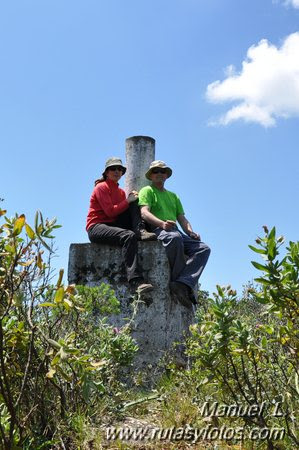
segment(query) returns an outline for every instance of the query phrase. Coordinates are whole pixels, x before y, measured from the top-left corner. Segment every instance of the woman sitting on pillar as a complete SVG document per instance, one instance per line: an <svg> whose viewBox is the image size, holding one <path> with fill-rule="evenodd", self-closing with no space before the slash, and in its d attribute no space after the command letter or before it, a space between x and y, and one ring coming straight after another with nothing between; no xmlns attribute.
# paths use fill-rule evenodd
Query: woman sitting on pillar
<svg viewBox="0 0 299 450"><path fill-rule="evenodd" d="M107 160L104 171L101 178L95 181L95 186L91 195L86 228L90 241L94 243L122 246L122 255L126 266L127 278L130 283L140 294L152 290L153 286L145 282L137 261L137 240L147 241L156 239L156 235L145 230L138 205L138 192L134 191L130 192L127 197L124 191L119 187L118 182L125 173L127 168L122 164L121 159L114 157Z"/></svg>

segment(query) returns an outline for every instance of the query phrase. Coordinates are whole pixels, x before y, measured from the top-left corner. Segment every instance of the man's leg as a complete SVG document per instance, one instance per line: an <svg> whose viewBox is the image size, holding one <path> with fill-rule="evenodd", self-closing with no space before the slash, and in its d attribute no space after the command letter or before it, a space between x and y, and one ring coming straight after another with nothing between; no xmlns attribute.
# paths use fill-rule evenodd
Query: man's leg
<svg viewBox="0 0 299 450"><path fill-rule="evenodd" d="M137 262L137 240L136 236L134 232L130 230L121 228L107 224L96 224L88 232L89 238L91 242L98 243L121 246L122 248L122 255L125 263L127 274L128 281L133 279L143 277L138 267Z"/></svg>
<svg viewBox="0 0 299 450"><path fill-rule="evenodd" d="M177 281L178 277L185 267L185 258L184 249L183 238L179 231L175 230L167 232L167 231L157 228L154 230L157 236L157 237L162 243L165 249L168 259L170 265L171 273L171 281L169 286L172 293L182 305L188 308L192 307L192 303L191 295L189 291L189 287L183 283Z"/></svg>
<svg viewBox="0 0 299 450"><path fill-rule="evenodd" d="M157 228L153 231L157 234L157 239L161 241L163 246L165 249L169 262L171 270L171 281L176 281L182 271L185 267L185 260L184 249L183 238L178 230L171 231L167 231Z"/></svg>
<svg viewBox="0 0 299 450"><path fill-rule="evenodd" d="M193 239L188 236L181 233L183 241L184 253L188 256L188 260L186 261L184 269L181 272L176 280L177 281L185 284L192 289L196 288L199 279L204 269L209 257L211 251L209 247L203 242Z"/></svg>

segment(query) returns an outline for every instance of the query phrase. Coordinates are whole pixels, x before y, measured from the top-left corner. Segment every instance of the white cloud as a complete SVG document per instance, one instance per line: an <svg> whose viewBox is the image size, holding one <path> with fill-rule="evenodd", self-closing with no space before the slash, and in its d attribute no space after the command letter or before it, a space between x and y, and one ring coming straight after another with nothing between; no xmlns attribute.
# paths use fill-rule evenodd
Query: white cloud
<svg viewBox="0 0 299 450"><path fill-rule="evenodd" d="M299 0L285 0L285 5L290 5L297 9L299 9Z"/></svg>
<svg viewBox="0 0 299 450"><path fill-rule="evenodd" d="M288 35L279 49L264 39L256 45L249 48L247 52L247 58L242 64L242 69L238 74L232 65L226 69L226 79L222 81L216 81L208 85L206 95L208 101L216 103L238 102L233 106L222 116L215 123L226 125L237 120L243 120L247 122L255 122L267 127L275 125L276 119L281 117L285 118L299 116L299 32Z"/></svg>

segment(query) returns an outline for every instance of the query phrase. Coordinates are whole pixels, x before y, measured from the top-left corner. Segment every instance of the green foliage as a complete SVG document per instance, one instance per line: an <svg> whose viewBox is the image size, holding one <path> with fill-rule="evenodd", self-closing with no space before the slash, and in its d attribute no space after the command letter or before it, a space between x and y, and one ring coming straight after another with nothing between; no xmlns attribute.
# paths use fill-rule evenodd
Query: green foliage
<svg viewBox="0 0 299 450"><path fill-rule="evenodd" d="M0 208L0 216L4 222L0 227L0 436L2 448L102 448L102 438L95 425L97 417L101 415L119 417L129 410L141 415L152 414L154 422L167 427L184 427L188 424L201 428L209 424L220 428L224 425L234 428L241 426L247 431L257 427L261 429L282 428L286 431L283 441L278 442L271 436L257 442L242 441L242 448L292 449L299 447L298 428L299 385L299 242L289 242L283 257L279 256L284 237L277 237L275 227L270 231L264 226L264 235L256 239L256 244L248 246L261 260L251 262L260 274L255 280L255 284L247 286L240 299L232 288L218 286L213 296L201 290L199 294L199 306L187 346L190 364L188 369L177 368L174 363L167 369L157 391L152 394L125 389L121 382L124 367L130 364L137 348L130 335L129 325L119 329L111 327L103 317L119 313L119 303L109 285L102 284L94 288L83 286L64 285L61 270L54 285L51 277L52 233L58 227L55 220L43 220L41 213L37 213L33 227L28 224L24 215L8 218ZM262 415L232 417L202 417L203 402L249 407L266 404ZM227 445L241 444L231 440Z"/></svg>
<svg viewBox="0 0 299 450"><path fill-rule="evenodd" d="M57 434L63 425L80 410L84 414L94 414L98 409L101 402L113 404L115 395L121 387L119 376L120 371L123 366L130 364L137 348L130 335L128 326L119 330L108 325L104 319L100 320L99 315L116 314L119 310L119 303L110 287L104 284L94 288L63 284L63 271L60 271L56 285L51 284L51 256L53 252L52 246L46 241L53 238L52 232L58 227L55 219L44 221L41 212L36 213L34 228L29 225L24 214L11 218L5 217L6 211L0 209L0 215L6 220L0 227L0 428L0 437L3 447L9 449L18 446L25 448L45 448L56 442Z"/></svg>
<svg viewBox="0 0 299 450"><path fill-rule="evenodd" d="M270 231L265 227L265 236L256 240L258 247L249 246L252 250L263 257L263 264L253 261L252 265L262 272L262 276L256 279L257 286L249 288L241 300L236 299L236 292L229 287L223 288L217 285L217 293L207 300L207 305L198 311L198 323L191 327L191 336L188 346L188 352L192 360L192 368L188 374L189 381L197 386L198 394L195 398L199 405L208 399L230 405L233 404L250 405L266 403L266 412L258 417L244 416L243 425L249 428L257 426L263 428L277 426L284 427L286 434L284 448L293 448L299 445L297 434L299 397L298 379L299 331L299 243L290 242L285 257L279 260L279 248L285 240L281 237L276 238L275 227ZM270 436L266 443L269 448L275 448ZM282 412L278 415L271 413L276 406Z"/></svg>

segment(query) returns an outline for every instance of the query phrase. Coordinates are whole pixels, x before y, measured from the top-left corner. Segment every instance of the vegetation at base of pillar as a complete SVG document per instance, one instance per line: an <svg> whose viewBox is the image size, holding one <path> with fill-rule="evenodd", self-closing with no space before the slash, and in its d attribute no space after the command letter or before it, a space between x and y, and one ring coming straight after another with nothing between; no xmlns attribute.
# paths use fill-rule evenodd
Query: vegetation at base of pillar
<svg viewBox="0 0 299 450"><path fill-rule="evenodd" d="M101 402L111 407L117 403L117 397L121 384L119 377L120 369L131 362L136 350L136 345L130 336L128 328L118 330L110 326L102 319L93 320L95 315L117 313L119 309L119 303L110 287L103 284L95 289L81 286L64 286L62 269L54 284L51 269L52 245L53 231L60 226L54 220L44 220L40 211L36 214L34 226L29 225L24 214L9 218L5 216L6 211L0 210L1 221L0 232L0 434L1 448L38 448L46 442L49 447L60 439L61 430L73 414L93 414L100 409Z"/></svg>
<svg viewBox="0 0 299 450"><path fill-rule="evenodd" d="M248 246L263 258L262 262L252 262L253 266L261 272L254 286L248 286L241 299L237 299L236 293L230 286L224 287L217 286L217 291L212 298L205 298L205 303L197 310L197 323L191 327L191 336L188 343L188 354L191 359L191 369L183 372L172 371L172 383L176 382L181 396L187 387L188 398L192 397L189 407L194 416L202 419L203 405L208 401L210 406L205 410L209 412L211 425L219 427L223 425L232 427L243 426L249 446L248 436L251 429L270 430L268 434L264 431L264 441L258 441L259 445L263 445L270 449L275 448L295 448L299 446L298 426L299 392L299 242L290 242L283 257L279 259L279 249L284 241L283 237L276 237L275 227L270 232L264 227L265 235L256 240L257 246ZM226 405L241 405L243 409L265 404L261 415L247 413L242 417L229 417L224 413L220 418L210 410L214 402ZM282 430L278 437L284 441L277 446L277 434L270 432L274 428Z"/></svg>

